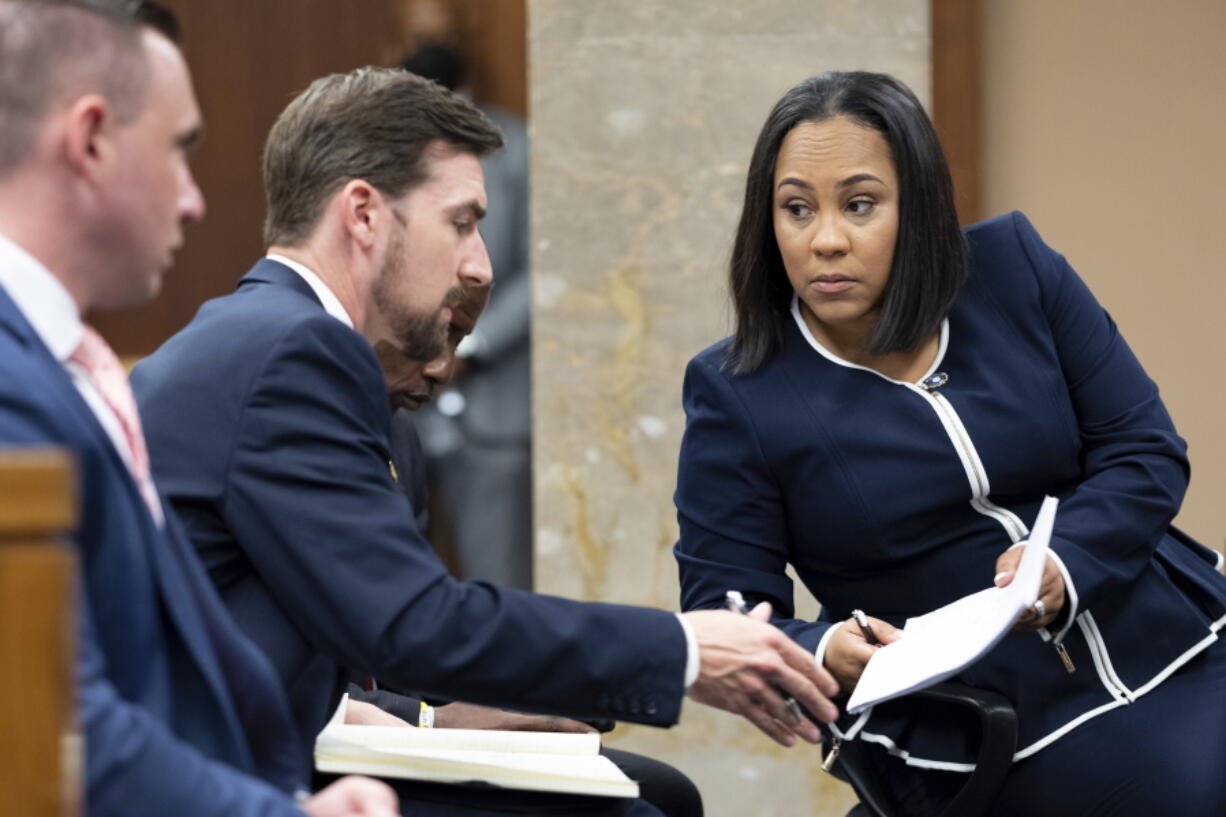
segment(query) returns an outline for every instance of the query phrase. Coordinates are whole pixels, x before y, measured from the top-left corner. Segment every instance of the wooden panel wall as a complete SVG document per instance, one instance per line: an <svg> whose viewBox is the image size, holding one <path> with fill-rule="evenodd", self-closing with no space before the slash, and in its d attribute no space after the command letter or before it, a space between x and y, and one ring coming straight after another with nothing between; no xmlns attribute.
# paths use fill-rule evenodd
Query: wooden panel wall
<svg viewBox="0 0 1226 817"><path fill-rule="evenodd" d="M273 121L294 94L318 76L378 62L390 27L387 0L258 0L162 0L179 15L185 34L184 50L191 68L206 127L206 139L191 163L209 207L203 222L187 227L187 240L165 282L163 293L154 303L138 309L101 313L90 317L120 355L147 355L189 320L203 300L229 292L262 251L261 229L264 212L260 159L263 142Z"/></svg>
<svg viewBox="0 0 1226 817"><path fill-rule="evenodd" d="M75 508L71 465L68 457L57 451L0 452L0 817L69 817L80 813L81 740L73 735L73 553L58 538L74 524Z"/></svg>
<svg viewBox="0 0 1226 817"><path fill-rule="evenodd" d="M495 105L527 119L528 113L527 44L526 0L462 0L463 12L461 16L460 47L472 69L473 96L480 102Z"/></svg>
<svg viewBox="0 0 1226 817"><path fill-rule="evenodd" d="M962 224L974 223L982 217L980 199L981 127L980 0L932 0L932 114L937 131L948 158L954 182L957 207Z"/></svg>
<svg viewBox="0 0 1226 817"><path fill-rule="evenodd" d="M464 57L468 75L466 81L478 103L493 105L527 118L527 0L388 0L396 28L386 45L385 62L393 64L419 45L440 40L454 46Z"/></svg>

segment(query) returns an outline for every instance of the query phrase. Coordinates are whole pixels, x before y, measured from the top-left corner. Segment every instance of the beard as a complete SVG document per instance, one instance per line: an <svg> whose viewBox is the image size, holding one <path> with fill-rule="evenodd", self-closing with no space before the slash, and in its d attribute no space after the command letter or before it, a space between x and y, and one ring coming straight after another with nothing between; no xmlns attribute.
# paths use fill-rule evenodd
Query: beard
<svg viewBox="0 0 1226 817"><path fill-rule="evenodd" d="M442 309L455 305L462 295L462 289L458 286L449 291L438 308L431 311L414 311L396 297L394 283L404 279L406 263L400 245L402 239L398 239L391 248L374 284L373 294L376 307L384 317L392 336L404 355L413 360L428 362L440 356L446 348L448 325L441 318Z"/></svg>

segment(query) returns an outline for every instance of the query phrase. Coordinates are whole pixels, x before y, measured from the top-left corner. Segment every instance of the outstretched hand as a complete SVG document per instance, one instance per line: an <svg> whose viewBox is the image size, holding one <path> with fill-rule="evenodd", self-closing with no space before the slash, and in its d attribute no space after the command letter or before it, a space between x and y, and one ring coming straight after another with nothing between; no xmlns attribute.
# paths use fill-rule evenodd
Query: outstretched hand
<svg viewBox="0 0 1226 817"><path fill-rule="evenodd" d="M692 628L698 642L700 657L699 675L687 694L696 701L743 716L781 745L792 746L798 736L811 743L820 742L820 732L812 722L803 717L798 719L790 712L784 696L789 695L822 722L834 721L839 713L829 698L837 694L837 685L828 672L818 666L813 655L769 623L770 605L764 602L753 609L748 616L725 611L696 611L683 614Z"/></svg>

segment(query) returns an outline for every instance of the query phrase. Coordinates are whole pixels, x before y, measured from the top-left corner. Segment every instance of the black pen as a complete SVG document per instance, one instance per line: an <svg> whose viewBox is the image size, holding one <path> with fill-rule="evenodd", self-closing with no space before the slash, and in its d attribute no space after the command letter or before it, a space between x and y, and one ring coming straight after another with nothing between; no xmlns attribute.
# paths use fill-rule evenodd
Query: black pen
<svg viewBox="0 0 1226 817"><path fill-rule="evenodd" d="M855 609L851 611L851 616L855 621L859 627L863 636L869 645L879 645L880 643L873 630L866 614L861 609Z"/></svg>
<svg viewBox="0 0 1226 817"><path fill-rule="evenodd" d="M749 608L740 592L735 590L727 590L725 598L725 605L728 610L744 615L749 615ZM791 695L785 695L784 699L789 712L796 723L801 723L804 718L799 705Z"/></svg>

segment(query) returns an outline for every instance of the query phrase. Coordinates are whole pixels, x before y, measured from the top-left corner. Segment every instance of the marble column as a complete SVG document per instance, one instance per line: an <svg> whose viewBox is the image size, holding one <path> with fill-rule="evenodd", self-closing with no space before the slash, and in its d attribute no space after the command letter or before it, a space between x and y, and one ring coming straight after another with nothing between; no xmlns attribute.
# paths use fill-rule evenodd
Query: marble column
<svg viewBox="0 0 1226 817"><path fill-rule="evenodd" d="M752 145L763 119L780 94L802 78L834 68L890 71L929 99L929 2L920 0L529 0L534 315L533 358L537 590L561 595L677 608L678 589L671 547L678 533L671 497L684 418L679 399L684 367L690 356L729 333L726 266ZM852 800L844 786L820 772L816 747L782 749L738 718L688 703L680 726L668 731L622 725L608 740L610 745L651 754L679 766L700 785L711 817L844 815ZM799 599L803 614L816 615L816 603Z"/></svg>

